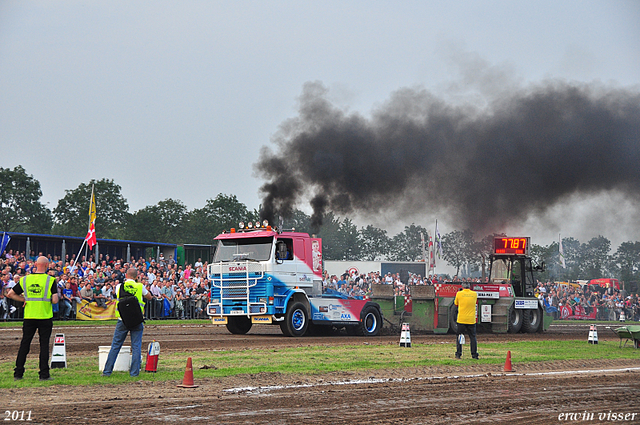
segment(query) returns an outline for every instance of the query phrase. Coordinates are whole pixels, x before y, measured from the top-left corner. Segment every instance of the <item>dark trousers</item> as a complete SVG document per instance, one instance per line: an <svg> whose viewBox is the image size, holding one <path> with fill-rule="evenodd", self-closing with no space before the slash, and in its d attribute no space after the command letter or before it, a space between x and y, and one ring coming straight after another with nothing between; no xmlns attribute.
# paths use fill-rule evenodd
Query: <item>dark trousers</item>
<svg viewBox="0 0 640 425"><path fill-rule="evenodd" d="M40 349L39 362L39 375L40 379L44 379L49 378L49 343L52 332L53 324L53 319L23 319L23 337L20 346L16 362L16 366L14 370L14 377L22 377L24 373L27 356L30 350L30 346L37 329L39 336Z"/></svg>
<svg viewBox="0 0 640 425"><path fill-rule="evenodd" d="M458 323L458 330L456 342L456 356L461 358L462 354L462 346L459 338L461 334L467 334L469 337L470 346L472 358L478 358L477 346L476 329L476 324L466 324Z"/></svg>

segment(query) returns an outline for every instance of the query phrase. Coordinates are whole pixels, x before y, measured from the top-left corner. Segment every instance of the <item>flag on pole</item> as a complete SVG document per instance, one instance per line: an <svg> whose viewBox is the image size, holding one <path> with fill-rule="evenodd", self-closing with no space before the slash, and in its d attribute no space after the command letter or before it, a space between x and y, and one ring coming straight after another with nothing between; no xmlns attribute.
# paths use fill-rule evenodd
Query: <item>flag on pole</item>
<svg viewBox="0 0 640 425"><path fill-rule="evenodd" d="M94 190L92 186L92 190L89 213L90 223L91 224L95 224L96 216L96 206L95 201Z"/></svg>
<svg viewBox="0 0 640 425"><path fill-rule="evenodd" d="M425 242L424 233L420 232L421 238L421 247L423 259L425 262L426 264L427 260L427 253L425 247Z"/></svg>
<svg viewBox="0 0 640 425"><path fill-rule="evenodd" d="M94 192L94 188L92 186L92 191L89 212L89 219L90 217L89 227L87 235L85 239L90 250L97 244L97 240L95 232L96 208Z"/></svg>
<svg viewBox="0 0 640 425"><path fill-rule="evenodd" d="M435 234L435 238L438 251L438 257L439 259L442 258L442 251L441 236L438 229L437 219L436 221Z"/></svg>
<svg viewBox="0 0 640 425"><path fill-rule="evenodd" d="M563 249L562 240L559 233L559 252L560 262L563 268L566 268L566 264Z"/></svg>
<svg viewBox="0 0 640 425"><path fill-rule="evenodd" d="M435 269L436 265L434 250L435 251L433 244L433 239L429 234L429 261L430 261L429 265L430 269Z"/></svg>
<svg viewBox="0 0 640 425"><path fill-rule="evenodd" d="M91 249L97 244L97 240L95 232L95 227L94 223L91 223L90 226L88 233L85 239L89 248L90 249Z"/></svg>
<svg viewBox="0 0 640 425"><path fill-rule="evenodd" d="M2 241L1 239L0 246L0 255L3 254L11 238L10 237L6 232L3 232Z"/></svg>

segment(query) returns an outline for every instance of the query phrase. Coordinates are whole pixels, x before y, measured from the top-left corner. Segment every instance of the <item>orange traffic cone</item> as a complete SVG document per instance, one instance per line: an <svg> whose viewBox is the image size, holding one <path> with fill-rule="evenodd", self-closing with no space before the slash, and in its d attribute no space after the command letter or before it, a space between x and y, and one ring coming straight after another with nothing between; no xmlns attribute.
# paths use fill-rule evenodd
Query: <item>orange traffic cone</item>
<svg viewBox="0 0 640 425"><path fill-rule="evenodd" d="M513 372L511 360L511 353L512 352L508 351L505 363L504 370L506 372Z"/></svg>
<svg viewBox="0 0 640 425"><path fill-rule="evenodd" d="M183 382L181 385L177 385L177 387L188 388L195 388L199 386L194 384L193 372L192 365L192 360L190 356L187 360L187 363L183 380Z"/></svg>

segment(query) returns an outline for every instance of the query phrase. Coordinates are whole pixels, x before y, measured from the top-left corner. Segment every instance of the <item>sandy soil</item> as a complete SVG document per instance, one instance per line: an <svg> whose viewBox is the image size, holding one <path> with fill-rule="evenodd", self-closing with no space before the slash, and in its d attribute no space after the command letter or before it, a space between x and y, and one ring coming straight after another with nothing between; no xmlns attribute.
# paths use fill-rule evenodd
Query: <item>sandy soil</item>
<svg viewBox="0 0 640 425"><path fill-rule="evenodd" d="M568 422L591 423L610 423L614 412L617 423L640 423L640 349L638 359L514 364L514 373L503 373L503 365L472 364L455 367L438 367L375 371L365 375L344 372L312 376L266 373L197 381L199 387L191 389L178 388L175 382L157 382L143 380L124 385L110 385L90 387L72 388L55 385L37 388L15 388L3 391L2 421L15 411L31 410L31 423L163 423L180 422L249 424L260 423L280 424L299 423L387 423L437 424L500 423L539 424ZM246 336L231 335L223 328L216 328L209 325L167 326L147 325L142 347L154 339L161 341L163 352L188 352L193 350L260 348L322 344L347 345L362 343L363 338L343 336L325 337L285 338L276 327L257 326ZM64 327L67 342L68 356L85 353L95 355L98 345L109 345L113 326L100 326L87 335L87 327ZM576 339L588 336L588 324L560 322L543 334L481 335L481 341ZM13 361L19 344L21 329L0 329L0 361ZM449 340L451 336L419 335L412 332L413 344ZM397 334L365 339L368 343L386 345L399 340ZM618 340L612 332L599 328L599 340ZM562 413L582 415L580 421L558 420ZM37 343L33 342L32 353L37 352Z"/></svg>

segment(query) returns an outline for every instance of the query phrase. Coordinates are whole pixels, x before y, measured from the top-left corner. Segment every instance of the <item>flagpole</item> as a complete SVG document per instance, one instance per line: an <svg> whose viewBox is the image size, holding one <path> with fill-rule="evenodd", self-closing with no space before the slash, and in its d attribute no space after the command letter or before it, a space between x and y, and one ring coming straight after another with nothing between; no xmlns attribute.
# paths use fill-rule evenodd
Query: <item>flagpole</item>
<svg viewBox="0 0 640 425"><path fill-rule="evenodd" d="M90 201L89 214L89 219L90 217L88 228L88 232L90 231L92 222L95 220L94 193L94 189L95 185L92 183L92 189ZM87 243L87 238L85 237L76 257L73 262L70 266L71 270L74 270L74 267L77 263L80 255L83 249ZM85 250L85 256L87 255Z"/></svg>
<svg viewBox="0 0 640 425"><path fill-rule="evenodd" d="M562 244L561 234L559 232L559 254L560 264L565 270L566 268L566 263L564 255L564 252Z"/></svg>
<svg viewBox="0 0 640 425"><path fill-rule="evenodd" d="M434 239L433 248L434 252L433 253L434 259L433 264L434 262L434 273L435 275L436 262L435 257L436 259L436 253L438 241L438 233L437 218L435 221Z"/></svg>
<svg viewBox="0 0 640 425"><path fill-rule="evenodd" d="M432 246L431 237L427 229L427 256L426 260L427 264L427 275L431 275L432 273L432 260L431 262L432 256Z"/></svg>
<svg viewBox="0 0 640 425"><path fill-rule="evenodd" d="M88 232L90 232L92 222L95 220L94 217L95 202L94 197L94 190L95 184L92 184L92 191L90 200L89 215L90 220L89 221L88 228ZM88 255L86 250L85 253L85 257L89 256ZM87 249L89 244L87 242ZM91 247L92 252L93 251L93 247Z"/></svg>
<svg viewBox="0 0 640 425"><path fill-rule="evenodd" d="M437 249L438 257L440 260L442 257L441 237L438 228L437 218L435 221L434 243L433 245L434 253L434 275L435 273L435 264L436 266L435 255Z"/></svg>

